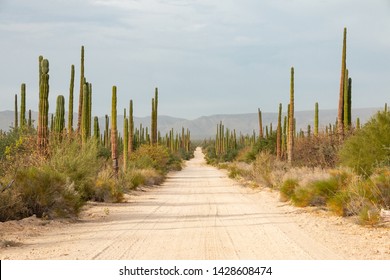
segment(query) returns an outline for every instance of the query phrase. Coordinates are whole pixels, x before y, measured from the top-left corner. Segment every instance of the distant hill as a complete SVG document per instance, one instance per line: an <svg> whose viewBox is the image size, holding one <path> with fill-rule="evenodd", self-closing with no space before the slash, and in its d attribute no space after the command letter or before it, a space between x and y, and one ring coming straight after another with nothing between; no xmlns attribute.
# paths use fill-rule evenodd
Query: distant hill
<svg viewBox="0 0 390 280"><path fill-rule="evenodd" d="M235 129L237 133L250 134L255 130L258 135L258 117L257 113L251 113L249 114L230 114L203 116L193 120L189 120L167 116L159 116L158 121L158 126L159 130L163 135L173 128L177 132L181 131L182 127L187 128L191 131L191 139L203 139L215 136L217 124L222 121L225 126L231 130ZM299 111L295 113L297 124L297 129L306 131L309 123L313 128L314 118L314 111ZM330 123L334 124L337 116L337 110L320 110L319 114L320 130ZM0 129L7 132L13 126L14 118L14 111L0 111ZM365 108L361 109L354 109L352 112L354 123L358 116L363 124L374 114L381 109L377 108ZM276 129L277 121L277 113L272 113L262 112L263 127L272 123L274 129ZM150 126L150 117L144 117L142 118L134 117L135 126L139 127L142 122L143 127ZM121 133L123 129L123 116L118 116L118 129ZM104 130L105 118L100 116L99 121L101 133ZM32 119L37 120L37 112L32 112ZM77 116L75 113L74 118L76 124Z"/></svg>

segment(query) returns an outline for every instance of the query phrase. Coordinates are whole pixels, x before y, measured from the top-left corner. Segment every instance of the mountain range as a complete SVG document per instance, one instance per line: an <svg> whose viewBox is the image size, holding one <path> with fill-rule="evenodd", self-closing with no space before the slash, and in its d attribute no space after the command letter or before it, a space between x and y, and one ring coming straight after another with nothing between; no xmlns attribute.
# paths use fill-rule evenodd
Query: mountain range
<svg viewBox="0 0 390 280"><path fill-rule="evenodd" d="M192 140L201 140L210 138L215 136L218 123L219 124L221 120L225 127L231 130L235 129L237 133L252 134L254 130L258 135L259 126L257 113L249 113L245 114L225 114L204 116L191 120L181 118L177 118L169 116L159 115L158 120L158 128L162 135L169 132L172 128L177 132L181 132L182 127L190 129ZM296 111L295 115L298 132L301 129L306 131L309 123L313 129L314 123L314 111ZM337 109L332 110L319 110L319 125L321 130L327 125L335 123L337 116ZM377 112L381 108L362 108L362 109L352 109L353 123L359 116L361 124L369 120L370 117ZM14 111L0 111L0 130L7 131L13 126L14 120ZM262 112L263 126L270 125L271 122L274 130L276 129L278 114ZM134 117L135 128L142 124L143 127L150 126L150 117ZM120 133L123 129L123 115L118 115L118 130ZM100 132L104 132L105 117L99 117ZM32 112L32 119L37 121L37 112ZM74 114L74 123L77 123L77 114ZM67 121L67 113L65 118Z"/></svg>

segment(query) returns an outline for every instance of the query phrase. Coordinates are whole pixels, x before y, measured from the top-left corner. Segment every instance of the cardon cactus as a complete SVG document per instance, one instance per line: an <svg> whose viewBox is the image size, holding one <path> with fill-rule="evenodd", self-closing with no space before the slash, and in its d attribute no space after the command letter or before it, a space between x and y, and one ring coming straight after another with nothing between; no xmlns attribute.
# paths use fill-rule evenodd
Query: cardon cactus
<svg viewBox="0 0 390 280"><path fill-rule="evenodd" d="M15 101L13 102L15 102L14 106L15 104L14 119L14 129L17 129L18 127L18 109L17 94L15 94Z"/></svg>
<svg viewBox="0 0 390 280"><path fill-rule="evenodd" d="M71 75L69 91L69 100L68 119L68 130L69 136L73 131L73 112L74 94L74 82L75 70L74 65L71 65Z"/></svg>
<svg viewBox="0 0 390 280"><path fill-rule="evenodd" d="M84 68L84 46L82 46L81 49L81 53L80 72L80 88L79 95L78 114L77 133L80 133L81 131L82 120L83 100L84 85L85 81Z"/></svg>
<svg viewBox="0 0 390 280"><path fill-rule="evenodd" d="M61 135L65 127L65 99L63 95L59 95L57 98L56 109L54 128L55 133L59 136L59 139L61 139Z"/></svg>
<svg viewBox="0 0 390 280"><path fill-rule="evenodd" d="M117 147L117 90L116 86L113 86L112 91L112 98L111 119L111 155L113 163L113 168L116 175L118 174L118 170L119 168L118 164Z"/></svg>
<svg viewBox="0 0 390 280"><path fill-rule="evenodd" d="M345 87L346 65L346 42L347 30L348 29L344 28L343 40L342 57L341 71L340 84L339 102L338 106L337 129L339 135L339 139L343 141L344 135L344 127L343 123L344 119L344 93Z"/></svg>
<svg viewBox="0 0 390 280"><path fill-rule="evenodd" d="M48 100L49 94L49 60L40 58L41 63L40 65L41 75L40 80L39 101L38 124L38 144L39 148L42 153L46 153L46 149L48 144L49 135L48 124L48 118L49 104Z"/></svg>
<svg viewBox="0 0 390 280"><path fill-rule="evenodd" d="M26 86L23 82L21 85L21 99L20 116L20 126L23 127L26 125Z"/></svg>
<svg viewBox="0 0 390 280"><path fill-rule="evenodd" d="M314 126L314 136L318 136L319 119L319 106L317 101L315 104L315 109Z"/></svg>
<svg viewBox="0 0 390 280"><path fill-rule="evenodd" d="M289 120L288 129L288 141L287 150L288 160L289 164L291 164L293 160L294 137L294 86L294 69L295 68L291 67L290 89L290 100L289 115L288 122Z"/></svg>

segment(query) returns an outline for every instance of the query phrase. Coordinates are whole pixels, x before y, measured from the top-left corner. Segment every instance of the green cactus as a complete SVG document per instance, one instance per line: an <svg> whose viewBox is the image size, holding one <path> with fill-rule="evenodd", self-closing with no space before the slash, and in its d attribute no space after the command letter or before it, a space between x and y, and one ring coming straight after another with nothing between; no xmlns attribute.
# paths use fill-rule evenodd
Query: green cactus
<svg viewBox="0 0 390 280"><path fill-rule="evenodd" d="M87 110L88 118L87 117L88 124L87 122L88 130L88 138L91 138L91 133L92 115L92 84L90 83L88 83L88 112Z"/></svg>
<svg viewBox="0 0 390 280"><path fill-rule="evenodd" d="M123 145L123 168L126 173L127 168L128 158L128 153L129 135L129 122L128 118L125 118L124 121L124 129L123 136L124 134Z"/></svg>
<svg viewBox="0 0 390 280"><path fill-rule="evenodd" d="M80 134L81 132L82 119L83 101L84 100L83 96L85 79L84 70L84 46L82 46L81 49L81 53L80 72L80 88L79 95L78 114L77 133Z"/></svg>
<svg viewBox="0 0 390 280"><path fill-rule="evenodd" d="M388 110L387 103L385 103L384 110L384 111L386 114Z"/></svg>
<svg viewBox="0 0 390 280"><path fill-rule="evenodd" d="M94 135L93 133L94 138L98 144L100 141L100 133L99 120L97 116L95 116L94 119Z"/></svg>
<svg viewBox="0 0 390 280"><path fill-rule="evenodd" d="M20 126L23 127L26 125L26 90L26 86L23 82L23 84L21 84L21 100L20 117Z"/></svg>
<svg viewBox="0 0 390 280"><path fill-rule="evenodd" d="M307 136L310 137L311 137L311 128L310 123L307 128Z"/></svg>
<svg viewBox="0 0 390 280"><path fill-rule="evenodd" d="M349 105L349 91L348 87L349 83L348 84L349 78L349 72L347 68L345 71L344 90L344 99L343 118L343 126L345 131L348 131L349 129L349 118L350 120L349 112L350 114Z"/></svg>
<svg viewBox="0 0 390 280"><path fill-rule="evenodd" d="M151 144L155 145L156 143L157 145L157 125L158 107L158 89L156 86L155 91L155 96L152 100L152 107L151 126Z"/></svg>
<svg viewBox="0 0 390 280"><path fill-rule="evenodd" d="M28 127L31 128L32 126L32 114L31 110L29 110L28 115Z"/></svg>
<svg viewBox="0 0 390 280"><path fill-rule="evenodd" d="M18 101L17 94L15 94L15 104L14 119L14 129L18 129Z"/></svg>
<svg viewBox="0 0 390 280"><path fill-rule="evenodd" d="M117 147L117 90L116 86L113 86L112 91L112 98L111 119L111 155L113 163L113 169L117 177L119 168L118 164Z"/></svg>
<svg viewBox="0 0 390 280"><path fill-rule="evenodd" d="M315 110L314 127L314 136L318 136L319 122L319 109L318 102L316 102L315 105Z"/></svg>
<svg viewBox="0 0 390 280"><path fill-rule="evenodd" d="M338 105L337 130L339 135L339 139L340 141L344 139L344 122L343 124L344 118L344 96L346 72L346 46L347 30L348 29L344 28L343 40L342 57L341 73L340 82L339 104Z"/></svg>
<svg viewBox="0 0 390 280"><path fill-rule="evenodd" d="M89 133L88 130L90 130L89 119L89 87L88 83L85 83L83 89L83 100L82 105L83 103L82 113L81 132L82 144L85 145L89 137Z"/></svg>
<svg viewBox="0 0 390 280"><path fill-rule="evenodd" d="M258 113L259 129L259 138L262 139L263 137L263 130L262 117L262 113L260 109L258 107Z"/></svg>
<svg viewBox="0 0 390 280"><path fill-rule="evenodd" d="M360 118L358 117L356 121L356 129L360 129Z"/></svg>
<svg viewBox="0 0 390 280"><path fill-rule="evenodd" d="M134 150L134 127L133 110L133 100L130 100L129 109L129 138L128 148L129 156Z"/></svg>
<svg viewBox="0 0 390 280"><path fill-rule="evenodd" d="M60 140L62 139L61 135L65 127L65 99L63 95L58 95L57 98L56 109L54 127L54 131Z"/></svg>
<svg viewBox="0 0 390 280"><path fill-rule="evenodd" d="M68 131L69 135L71 135L73 131L73 112L74 94L74 82L75 70L74 65L71 65L71 75L69 91L69 100L68 119Z"/></svg>
<svg viewBox="0 0 390 280"><path fill-rule="evenodd" d="M281 122L282 114L282 105L280 102L279 107L278 117L277 134L277 141L276 145L277 155L277 159L280 160L282 155L282 145L281 141L282 137L282 126Z"/></svg>
<svg viewBox="0 0 390 280"><path fill-rule="evenodd" d="M109 119L108 115L105 115L105 122L104 139L104 147L108 148L110 147L109 126Z"/></svg>
<svg viewBox="0 0 390 280"><path fill-rule="evenodd" d="M39 60L41 61L40 68L41 75L40 80L39 101L38 124L38 145L40 152L45 154L47 149L48 141L48 136L49 132L48 127L48 116L49 104L48 100L49 94L49 61L40 57Z"/></svg>
<svg viewBox="0 0 390 280"><path fill-rule="evenodd" d="M291 67L290 88L290 103L289 114L288 135L287 151L288 159L288 164L292 164L293 159L294 145L294 98L294 69L295 68Z"/></svg>

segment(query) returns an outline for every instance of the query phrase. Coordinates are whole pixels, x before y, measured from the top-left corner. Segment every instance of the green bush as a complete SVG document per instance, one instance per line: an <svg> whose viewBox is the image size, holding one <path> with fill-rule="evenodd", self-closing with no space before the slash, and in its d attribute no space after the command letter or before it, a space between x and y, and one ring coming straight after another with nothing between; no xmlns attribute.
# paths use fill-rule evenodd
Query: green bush
<svg viewBox="0 0 390 280"><path fill-rule="evenodd" d="M83 202L79 194L74 188L73 184L66 180L64 175L47 166L41 168L33 167L22 169L16 174L14 191L20 195L22 203L26 206L26 211L23 216L25 217L30 216L35 214L37 217L41 217L45 216L50 217L70 217L75 216L78 214Z"/></svg>
<svg viewBox="0 0 390 280"><path fill-rule="evenodd" d="M48 163L53 169L60 173L71 182L74 183L75 188L80 194L85 201L93 198L94 194L94 188L95 180L105 161L98 156L99 152L98 146L94 139L90 139L82 148L78 140L68 140L59 144L54 144L51 148L51 154Z"/></svg>
<svg viewBox="0 0 390 280"><path fill-rule="evenodd" d="M295 190L299 185L299 184L298 180L294 179L289 179L285 180L280 188L280 200L283 201L287 201L290 199L291 199L295 192Z"/></svg>
<svg viewBox="0 0 390 280"><path fill-rule="evenodd" d="M352 136L345 141L339 153L341 165L351 167L358 173L367 176L371 175L374 169L381 166L390 166L390 112L378 112L375 116L371 118L369 122L360 129Z"/></svg>

